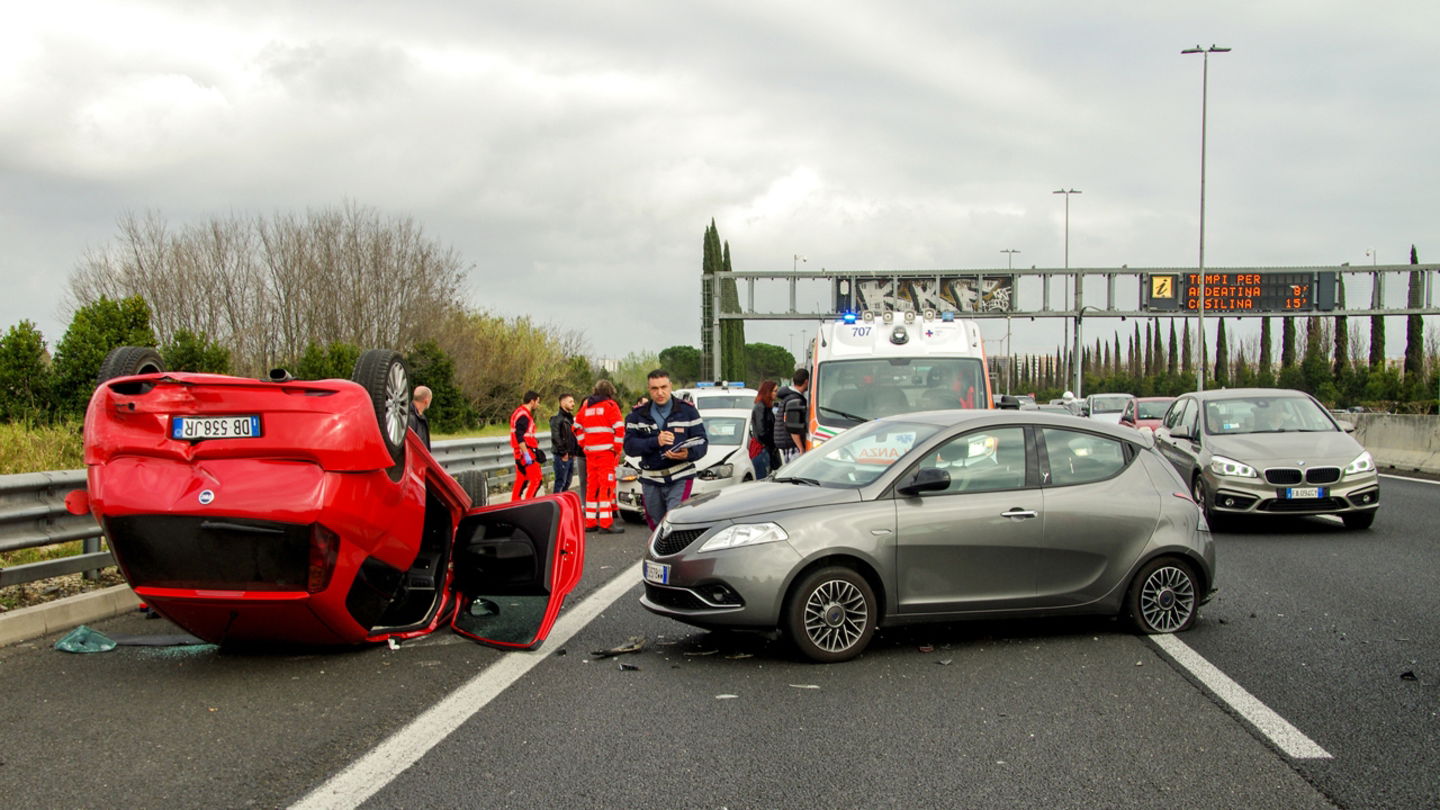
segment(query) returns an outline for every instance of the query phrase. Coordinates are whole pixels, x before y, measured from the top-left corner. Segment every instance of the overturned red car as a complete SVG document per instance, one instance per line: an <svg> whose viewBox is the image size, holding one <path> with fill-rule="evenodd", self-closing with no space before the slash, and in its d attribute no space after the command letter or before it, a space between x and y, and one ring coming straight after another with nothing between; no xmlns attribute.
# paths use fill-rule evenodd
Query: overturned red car
<svg viewBox="0 0 1440 810"><path fill-rule="evenodd" d="M360 356L351 380L300 381L278 369L265 379L165 371L154 349L122 346L107 357L87 411L83 438L89 488L68 497L71 512L93 511L130 586L154 609L194 635L214 643L354 644L420 636L448 623L462 635L503 648L531 649L545 639L566 596L580 580L585 547L580 503L573 493L486 507L483 475L462 473L457 480L443 469L408 426L410 379L399 353L375 349Z"/></svg>

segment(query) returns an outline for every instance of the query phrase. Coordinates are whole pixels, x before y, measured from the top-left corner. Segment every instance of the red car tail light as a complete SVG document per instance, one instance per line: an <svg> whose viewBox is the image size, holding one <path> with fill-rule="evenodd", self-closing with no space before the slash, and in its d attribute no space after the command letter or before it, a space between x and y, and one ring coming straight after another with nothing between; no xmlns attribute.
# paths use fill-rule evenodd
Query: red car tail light
<svg viewBox="0 0 1440 810"><path fill-rule="evenodd" d="M310 544L307 583L307 591L312 594L321 592L328 586L337 560L340 539L337 534L319 523L312 524Z"/></svg>

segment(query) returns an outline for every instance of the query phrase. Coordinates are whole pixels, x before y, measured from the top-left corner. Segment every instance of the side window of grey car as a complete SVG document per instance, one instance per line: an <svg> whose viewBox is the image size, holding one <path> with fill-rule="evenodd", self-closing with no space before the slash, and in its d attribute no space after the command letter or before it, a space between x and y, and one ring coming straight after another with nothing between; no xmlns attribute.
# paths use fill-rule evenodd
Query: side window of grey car
<svg viewBox="0 0 1440 810"><path fill-rule="evenodd" d="M1080 484L1103 480L1115 475L1127 465L1123 442L1115 439L1085 432L1051 428L1046 428L1042 431L1049 464L1051 484L1057 486Z"/></svg>
<svg viewBox="0 0 1440 810"><path fill-rule="evenodd" d="M1026 458L1024 429L1020 427L1003 427L965 433L945 443L926 456L916 469L936 468L946 472L951 480L948 488L936 494L981 492L1023 488L1026 481Z"/></svg>

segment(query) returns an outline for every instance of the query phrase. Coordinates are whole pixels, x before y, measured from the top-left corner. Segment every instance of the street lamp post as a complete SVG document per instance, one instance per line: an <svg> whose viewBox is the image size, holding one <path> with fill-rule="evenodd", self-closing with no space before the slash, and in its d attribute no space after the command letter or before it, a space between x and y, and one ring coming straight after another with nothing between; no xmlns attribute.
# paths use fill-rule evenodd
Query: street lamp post
<svg viewBox="0 0 1440 810"><path fill-rule="evenodd" d="M798 262L803 261L808 261L807 257L799 254L793 254L792 263L792 272L798 271Z"/></svg>
<svg viewBox="0 0 1440 810"><path fill-rule="evenodd" d="M1074 297L1071 303L1077 314L1077 320L1072 348L1072 354L1071 363L1073 371L1074 384L1073 395L1077 398L1081 397L1080 385L1081 381L1080 354L1080 333L1078 321L1078 315L1083 297L1080 280L1078 275L1075 279L1075 286ZM1064 265L1065 269L1069 269L1068 248L1069 244L1069 203L1070 195L1077 194L1084 192L1073 189L1057 189L1051 193L1064 195L1065 199ZM1070 277L1067 272L1066 277L1068 286Z"/></svg>
<svg viewBox="0 0 1440 810"><path fill-rule="evenodd" d="M1006 324L1006 364L1005 393L1011 395L1013 382L1011 369L1013 365L1013 350L1011 346L1011 318L1010 311L1013 310L1014 298L1013 255L1022 251L1015 249L1004 249L1000 252L1007 254L1007 271L1011 272L1010 280L1011 288L1011 299L1007 307Z"/></svg>
<svg viewBox="0 0 1440 810"><path fill-rule="evenodd" d="M1200 359L1197 377L1198 390L1203 391L1205 387L1206 355L1206 340L1204 322L1206 281L1204 259L1206 148L1208 93L1208 57L1210 53L1227 53L1233 49L1226 47L1220 47L1212 44L1208 49L1198 45L1181 51L1182 55L1198 53L1202 55L1202 137L1200 171L1200 205L1198 270L1199 282L1199 294L1197 308L1197 323L1200 345Z"/></svg>

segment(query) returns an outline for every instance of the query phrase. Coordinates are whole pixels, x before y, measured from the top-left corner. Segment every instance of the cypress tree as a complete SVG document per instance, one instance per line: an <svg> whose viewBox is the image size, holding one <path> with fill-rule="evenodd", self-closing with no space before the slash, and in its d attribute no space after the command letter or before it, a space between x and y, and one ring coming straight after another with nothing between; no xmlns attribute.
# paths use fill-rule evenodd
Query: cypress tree
<svg viewBox="0 0 1440 810"><path fill-rule="evenodd" d="M1282 372L1296 365L1296 326L1294 318L1284 318L1282 326L1281 367Z"/></svg>
<svg viewBox="0 0 1440 810"><path fill-rule="evenodd" d="M1369 365L1373 368L1383 367L1385 354L1385 324L1383 315L1371 315ZM1379 302L1372 303L1372 308L1379 307Z"/></svg>
<svg viewBox="0 0 1440 810"><path fill-rule="evenodd" d="M1349 348L1347 318L1343 315L1337 315L1334 320L1334 359L1333 372L1337 381L1343 380L1349 376ZM1344 286L1342 281L1337 292L1337 308L1343 311L1345 304L1345 295Z"/></svg>
<svg viewBox="0 0 1440 810"><path fill-rule="evenodd" d="M1222 318L1218 320L1215 356L1215 363L1213 381L1217 387L1228 387L1230 383L1230 375L1228 365L1228 347L1225 326L1225 322Z"/></svg>
<svg viewBox="0 0 1440 810"><path fill-rule="evenodd" d="M1174 320L1171 318L1169 330L1169 341L1167 357L1167 373L1172 379L1178 374L1178 361L1176 333Z"/></svg>
<svg viewBox="0 0 1440 810"><path fill-rule="evenodd" d="M722 322L721 331L722 342L721 371L724 380L745 380L747 371L744 329L744 322L740 320L727 320ZM721 282L722 304L722 311L728 313L739 313L741 309L738 294L737 282L731 277L727 277ZM727 240L722 247L720 271L728 276L732 273L730 248Z"/></svg>
<svg viewBox="0 0 1440 810"><path fill-rule="evenodd" d="M1183 327L1182 344L1182 356L1183 366L1182 373L1187 374L1193 373L1194 368L1193 357L1193 345L1189 327L1189 318L1184 321Z"/></svg>
<svg viewBox="0 0 1440 810"><path fill-rule="evenodd" d="M1405 380L1410 399L1424 398L1425 388L1421 382L1424 366L1424 324L1422 315L1413 314L1407 316L1406 345L1404 368ZM1423 295L1424 273L1413 270L1409 275L1409 285L1407 307L1413 309L1423 307ZM1413 244L1409 260L1412 265L1418 265L1418 252Z"/></svg>
<svg viewBox="0 0 1440 810"><path fill-rule="evenodd" d="M1273 387L1275 381L1273 372L1271 320L1268 316L1262 318L1257 376L1257 385L1261 387Z"/></svg>

